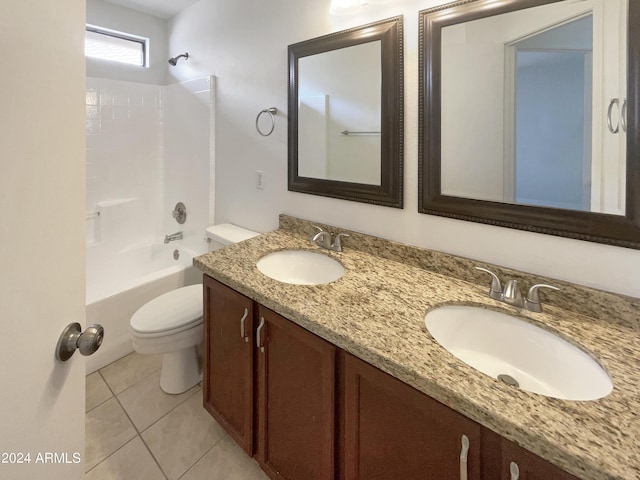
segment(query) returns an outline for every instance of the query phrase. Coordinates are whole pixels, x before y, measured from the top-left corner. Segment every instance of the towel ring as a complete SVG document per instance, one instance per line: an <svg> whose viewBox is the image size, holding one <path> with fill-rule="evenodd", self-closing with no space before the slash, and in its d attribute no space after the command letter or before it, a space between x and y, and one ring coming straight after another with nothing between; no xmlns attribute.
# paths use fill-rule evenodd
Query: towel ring
<svg viewBox="0 0 640 480"><path fill-rule="evenodd" d="M256 129L260 135L265 137L271 135L275 127L275 115L277 112L277 108L273 107L261 110L258 114L255 121ZM267 133L261 132L259 125L259 120L261 115L268 113L271 117L271 127Z"/></svg>

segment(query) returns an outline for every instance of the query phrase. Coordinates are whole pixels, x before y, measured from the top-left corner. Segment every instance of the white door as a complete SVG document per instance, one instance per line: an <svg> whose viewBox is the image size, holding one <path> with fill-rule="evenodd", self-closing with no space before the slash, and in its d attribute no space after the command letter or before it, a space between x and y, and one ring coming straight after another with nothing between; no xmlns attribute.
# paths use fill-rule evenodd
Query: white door
<svg viewBox="0 0 640 480"><path fill-rule="evenodd" d="M80 322L84 327L84 154L84 100L85 72L83 46L86 0L66 0L62 3L37 0L3 0L0 4L0 44L2 48L2 70L0 74L0 421L0 478L15 480L79 480L83 477L84 435L84 358L77 352L66 364L55 361L54 352L59 335L69 322Z"/></svg>
<svg viewBox="0 0 640 480"><path fill-rule="evenodd" d="M593 26L602 30L602 53L599 64L593 66L601 69L602 85L598 96L594 95L594 110L599 109L600 122L594 122L594 137L599 136L598 142L594 142L594 158L599 158L600 162L593 164L593 191L592 211L618 215L625 215L626 185L626 125L623 121L626 117L627 42L628 4L627 0L603 0L598 24Z"/></svg>

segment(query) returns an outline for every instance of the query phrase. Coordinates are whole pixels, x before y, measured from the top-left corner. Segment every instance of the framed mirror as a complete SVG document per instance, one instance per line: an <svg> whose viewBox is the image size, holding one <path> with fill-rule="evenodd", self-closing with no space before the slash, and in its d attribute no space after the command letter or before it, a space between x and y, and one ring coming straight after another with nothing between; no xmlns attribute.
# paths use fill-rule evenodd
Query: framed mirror
<svg viewBox="0 0 640 480"><path fill-rule="evenodd" d="M419 212L614 245L640 249L640 139L638 129L638 85L640 81L640 4L627 0L464 0L420 12L419 147Z"/></svg>
<svg viewBox="0 0 640 480"><path fill-rule="evenodd" d="M289 130L288 145L288 190L399 208L403 207L403 31L402 16L389 19L301 42L288 47L289 72L288 99Z"/></svg>

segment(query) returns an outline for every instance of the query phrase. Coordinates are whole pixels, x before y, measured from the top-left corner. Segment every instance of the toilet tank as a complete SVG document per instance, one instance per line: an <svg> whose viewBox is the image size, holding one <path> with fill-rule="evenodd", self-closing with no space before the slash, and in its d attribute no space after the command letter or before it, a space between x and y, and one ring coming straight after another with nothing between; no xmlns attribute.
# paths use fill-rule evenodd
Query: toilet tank
<svg viewBox="0 0 640 480"><path fill-rule="evenodd" d="M240 242L259 235L260 233L243 228L233 224L217 224L206 229L206 234L209 244L209 251L213 251L223 247L224 246Z"/></svg>

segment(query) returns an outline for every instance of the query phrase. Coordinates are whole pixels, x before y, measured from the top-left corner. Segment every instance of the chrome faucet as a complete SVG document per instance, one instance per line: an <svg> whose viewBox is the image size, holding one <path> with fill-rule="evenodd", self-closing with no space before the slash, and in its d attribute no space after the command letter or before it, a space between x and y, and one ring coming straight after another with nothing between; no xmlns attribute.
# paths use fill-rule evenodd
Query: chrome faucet
<svg viewBox="0 0 640 480"><path fill-rule="evenodd" d="M350 236L347 234L341 233L333 237L331 233L327 231L324 231L321 227L313 225L319 231L311 237L310 240L313 243L322 248L328 249L337 252L342 252L341 238Z"/></svg>
<svg viewBox="0 0 640 480"><path fill-rule="evenodd" d="M508 304L521 308L524 306L524 300L517 280L512 279L508 281L505 285L503 292L503 296L502 301Z"/></svg>
<svg viewBox="0 0 640 480"><path fill-rule="evenodd" d="M517 280L514 279L508 280L503 290L500 280L495 273L487 269L480 267L474 267L478 270L482 271L491 275L492 281L489 292L489 296L494 299L520 308L524 308L533 312L542 312L542 305L539 298L538 292L540 288L546 288L554 290L561 290L554 286L546 284L537 284L532 286L524 299Z"/></svg>
<svg viewBox="0 0 640 480"><path fill-rule="evenodd" d="M182 231L171 234L167 235L166 234L164 240L164 244L167 244L173 241L179 240L183 239L183 233Z"/></svg>
<svg viewBox="0 0 640 480"><path fill-rule="evenodd" d="M322 230L312 236L311 241L317 245L323 248L330 249L332 242L332 236L330 232ZM320 228L319 226L315 228Z"/></svg>

